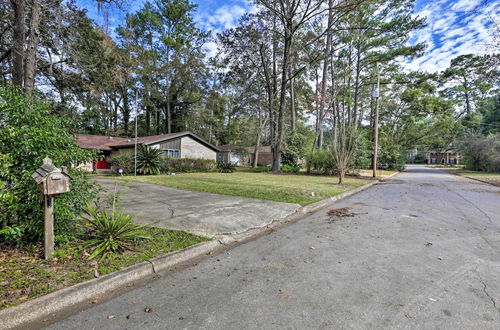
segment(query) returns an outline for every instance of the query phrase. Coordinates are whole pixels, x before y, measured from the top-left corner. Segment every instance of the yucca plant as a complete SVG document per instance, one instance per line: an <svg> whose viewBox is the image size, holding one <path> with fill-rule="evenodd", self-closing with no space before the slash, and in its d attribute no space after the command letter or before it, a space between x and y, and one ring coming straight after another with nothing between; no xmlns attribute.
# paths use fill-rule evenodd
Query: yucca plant
<svg viewBox="0 0 500 330"><path fill-rule="evenodd" d="M134 224L132 216L125 213L125 210L117 212L114 202L111 213L105 210L99 211L87 202L87 216L82 217L87 223L90 234L90 239L84 244L84 248L89 248L94 249L88 259L92 259L99 256L103 259L112 253L120 252L126 249L131 249L130 244L140 239L150 239L144 229L148 226Z"/></svg>
<svg viewBox="0 0 500 330"><path fill-rule="evenodd" d="M143 145L139 145L138 152L137 164L138 172L145 175L154 175L160 173L162 157L162 151L158 149L153 148Z"/></svg>

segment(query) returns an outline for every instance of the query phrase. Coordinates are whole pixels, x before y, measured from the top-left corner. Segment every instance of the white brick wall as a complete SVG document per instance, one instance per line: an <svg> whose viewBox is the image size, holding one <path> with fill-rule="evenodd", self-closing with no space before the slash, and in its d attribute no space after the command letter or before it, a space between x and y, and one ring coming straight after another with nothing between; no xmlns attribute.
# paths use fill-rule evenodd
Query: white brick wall
<svg viewBox="0 0 500 330"><path fill-rule="evenodd" d="M216 160L216 152L213 150L200 143L188 136L186 136L181 138L181 158L185 158L204 159Z"/></svg>

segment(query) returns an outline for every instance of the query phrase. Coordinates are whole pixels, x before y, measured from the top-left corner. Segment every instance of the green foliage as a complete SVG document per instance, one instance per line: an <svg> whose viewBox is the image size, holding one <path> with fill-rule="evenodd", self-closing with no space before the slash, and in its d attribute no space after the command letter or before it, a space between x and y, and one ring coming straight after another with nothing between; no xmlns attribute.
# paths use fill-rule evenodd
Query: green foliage
<svg viewBox="0 0 500 330"><path fill-rule="evenodd" d="M281 154L282 158L282 165L289 165L293 167L299 167L300 163L306 154L307 142L308 137L307 132L296 130L290 132L286 135L285 142L286 147L283 149Z"/></svg>
<svg viewBox="0 0 500 330"><path fill-rule="evenodd" d="M298 173L300 171L300 167L298 166L294 166L286 164L285 164L281 166L281 171L285 173Z"/></svg>
<svg viewBox="0 0 500 330"><path fill-rule="evenodd" d="M217 161L217 168L218 172L223 173L231 173L235 171L236 169L236 165L233 163L229 161Z"/></svg>
<svg viewBox="0 0 500 330"><path fill-rule="evenodd" d="M406 158L406 151L399 146L394 144L386 143L382 143L379 151L378 158L378 167L390 170L403 170Z"/></svg>
<svg viewBox="0 0 500 330"><path fill-rule="evenodd" d="M23 235L23 228L18 226L14 224L15 225L9 226L5 226L4 228L0 229L0 237L3 237L3 240L7 243L13 243L17 245L19 245L21 239Z"/></svg>
<svg viewBox="0 0 500 330"><path fill-rule="evenodd" d="M370 167L371 163L372 149L372 145L368 138L368 130L357 129L356 134L354 138L353 149L353 165L349 166L357 169L366 168Z"/></svg>
<svg viewBox="0 0 500 330"><path fill-rule="evenodd" d="M479 110L481 112L484 114L480 124L482 125L481 130L483 134L496 134L500 133L500 93L499 95L485 100L484 101Z"/></svg>
<svg viewBox="0 0 500 330"><path fill-rule="evenodd" d="M134 153L125 151L120 153L112 155L109 159L109 164L119 169L123 169L123 173L126 174L134 173Z"/></svg>
<svg viewBox="0 0 500 330"><path fill-rule="evenodd" d="M324 150L316 150L306 155L306 167L308 174L313 170L321 174L334 174L336 166L335 165L335 161L333 156L331 152Z"/></svg>
<svg viewBox="0 0 500 330"><path fill-rule="evenodd" d="M68 166L71 179L71 191L58 197L55 202L55 230L56 238L66 240L72 239L76 233L76 225L78 217L84 208L85 202L93 199L97 195L98 185L88 180L84 172L71 166L90 161L95 157L95 153L80 149L75 143L74 138L68 131L69 122L61 117L53 117L49 115L47 105L36 97L31 100L26 99L17 89L0 85L0 153L9 157L7 169L3 164L0 180L6 182L3 187L0 205L0 213L2 217L2 227L15 225L21 229L22 235L16 240L34 241L39 240L43 235L43 212L40 202L39 191L31 175L40 167L45 157L50 157L57 167Z"/></svg>
<svg viewBox="0 0 500 330"><path fill-rule="evenodd" d="M209 172L213 171L217 168L217 164L214 160L202 159L179 158L165 157L162 162L162 171L167 172L184 172L188 173L191 172Z"/></svg>
<svg viewBox="0 0 500 330"><path fill-rule="evenodd" d="M161 166L163 155L162 151L158 149L152 148L145 145L139 145L138 148L137 165L137 169L140 174L147 175L156 175L160 173Z"/></svg>
<svg viewBox="0 0 500 330"><path fill-rule="evenodd" d="M466 168L477 171L500 172L500 134L495 136L484 136L480 134L470 133L460 140L456 142L464 161Z"/></svg>
<svg viewBox="0 0 500 330"><path fill-rule="evenodd" d="M130 249L130 245L140 239L151 239L144 231L145 226L134 224L131 215L125 213L125 209L118 213L114 203L111 213L105 210L99 211L87 203L87 216L82 218L87 222L89 233L89 239L85 242L84 247L94 249L88 259L92 259L99 256L101 260L113 253L120 252L126 249Z"/></svg>

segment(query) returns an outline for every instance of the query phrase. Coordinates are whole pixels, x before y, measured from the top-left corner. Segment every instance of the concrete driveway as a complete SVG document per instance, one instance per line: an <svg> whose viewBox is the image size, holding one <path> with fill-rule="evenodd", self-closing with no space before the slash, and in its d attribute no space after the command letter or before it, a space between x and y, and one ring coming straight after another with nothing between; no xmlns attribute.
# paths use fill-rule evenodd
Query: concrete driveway
<svg viewBox="0 0 500 330"><path fill-rule="evenodd" d="M124 181L104 178L95 178L110 195L117 189L119 200L118 209L125 208L127 213L134 215L135 222L143 224L154 223L154 226L182 230L209 237L220 234L233 233L240 233L252 228L264 227L274 221L294 213L300 205L207 193L173 188L159 185L137 182L124 183Z"/></svg>
<svg viewBox="0 0 500 330"><path fill-rule="evenodd" d="M334 208L348 207L353 216L331 219L327 214L332 208L318 212L268 235L237 247L222 255L214 256L192 267L169 275L52 325L51 329L316 329L499 329L500 321L500 188L448 174L441 170L410 166L408 171L336 204ZM144 313L145 306L152 306L152 313Z"/></svg>

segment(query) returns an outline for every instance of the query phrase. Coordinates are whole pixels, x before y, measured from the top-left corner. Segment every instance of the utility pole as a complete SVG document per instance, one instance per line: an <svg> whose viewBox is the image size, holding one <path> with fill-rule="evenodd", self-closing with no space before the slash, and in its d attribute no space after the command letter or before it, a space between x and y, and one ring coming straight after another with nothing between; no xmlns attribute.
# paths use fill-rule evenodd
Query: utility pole
<svg viewBox="0 0 500 330"><path fill-rule="evenodd" d="M372 175L374 178L377 177L377 165L378 159L377 161L378 151L378 125L379 127L378 119L379 115L380 85L380 74L379 65L378 61L376 65L377 73L377 87L373 90L372 97L376 99L375 111L374 118L374 135L373 158L373 173Z"/></svg>

